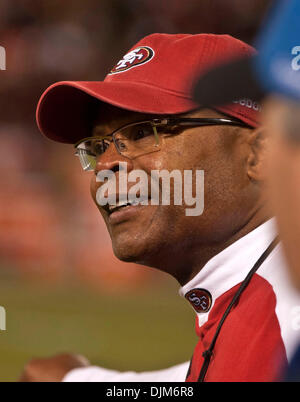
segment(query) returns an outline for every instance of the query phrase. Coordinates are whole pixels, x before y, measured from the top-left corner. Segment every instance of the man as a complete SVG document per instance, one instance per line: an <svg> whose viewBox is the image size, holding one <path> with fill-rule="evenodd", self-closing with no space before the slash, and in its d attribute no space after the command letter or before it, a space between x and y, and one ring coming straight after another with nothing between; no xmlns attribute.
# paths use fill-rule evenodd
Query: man
<svg viewBox="0 0 300 402"><path fill-rule="evenodd" d="M196 331L199 338L191 363L184 363L168 369L147 373L122 373L97 367L82 367L86 364L71 355L30 362L21 378L28 381L51 380L80 381L206 381L274 381L278 378L297 341L298 334L291 325L291 310L300 303L287 278L271 214L267 209L263 192L266 140L259 126L259 105L251 100L237 102L215 108L196 110L198 106L191 100L191 89L198 74L224 61L253 53L253 48L227 35L176 35L154 34L143 39L126 54L109 73L104 82L65 82L54 84L43 95L38 105L37 119L40 130L51 139L76 145L77 153L84 169L93 169L95 173L91 181L91 193L107 225L116 257L124 261L132 261L160 269L174 276L181 285L180 294L188 299L196 314ZM116 194L116 200L108 205L99 205L99 192L108 181L98 179L102 172L114 172L116 182L121 182L122 166L126 162L128 172L143 171L150 180L151 172L159 170L178 171L183 178L186 171L192 172L194 178L198 170L204 171L204 210L200 216L186 216L186 203L176 205L174 193L169 205L136 205L120 202L121 194ZM128 182L128 193L134 184Z"/></svg>
<svg viewBox="0 0 300 402"><path fill-rule="evenodd" d="M264 123L271 138L267 159L268 171L269 192L272 205L277 217L279 231L281 236L288 265L289 272L294 286L299 292L300 288L300 253L299 249L300 227L300 190L299 186L300 180L300 102L276 94L268 97L265 103L265 108L263 117ZM284 376L285 381L300 381L300 341L298 349L294 355L287 371ZM295 312L298 328L300 325L300 306Z"/></svg>
<svg viewBox="0 0 300 402"><path fill-rule="evenodd" d="M278 227L284 250L291 279L295 288L300 290L300 255L299 248L300 224L300 193L299 189L300 175L300 44L300 27L298 23L298 17L300 10L300 3L296 0L288 1L278 1L271 10L256 40L259 52L258 56L245 58L219 66L203 75L198 83L197 100L205 104L219 104L232 101L242 95L263 101L264 111L262 118L265 133L269 142L266 167L268 198L277 219ZM300 346L284 378L288 381L300 381ZM300 323L299 316L300 308L295 308L294 313L295 326L299 327ZM216 91L222 84L222 95Z"/></svg>

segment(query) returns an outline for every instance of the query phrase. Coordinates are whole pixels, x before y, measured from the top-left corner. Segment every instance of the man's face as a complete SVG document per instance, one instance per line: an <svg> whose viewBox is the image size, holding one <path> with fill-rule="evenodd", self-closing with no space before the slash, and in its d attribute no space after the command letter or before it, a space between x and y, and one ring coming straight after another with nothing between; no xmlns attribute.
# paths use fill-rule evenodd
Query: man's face
<svg viewBox="0 0 300 402"><path fill-rule="evenodd" d="M195 170L204 170L204 210L201 216L186 216L185 211L188 205L173 205L171 188L171 205L140 205L124 207L118 211L111 213L104 208L97 205L104 219L111 237L115 255L120 259L160 268L176 276L172 269L178 269L178 264L189 264L189 258L201 248L224 242L242 225L249 219L258 196L258 190L248 177L246 163L249 150L246 139L250 129L230 126L186 127L174 134L162 134L160 150L140 156L132 160L126 158L118 153L113 144L97 159L96 173L105 169L116 171L117 189L119 176L118 167L120 162L127 162L128 173L136 169L145 171L150 183L151 171L165 169L169 171L178 170L184 175L184 170L192 170L195 180ZM127 111L102 103L94 125L94 134L105 135L128 123L156 117ZM204 109L198 112L190 113L187 117L225 117L212 110ZM93 175L91 182L91 193L96 203L96 192L103 183L96 182L96 175ZM129 190L135 183L128 183Z"/></svg>
<svg viewBox="0 0 300 402"><path fill-rule="evenodd" d="M300 228L300 212L299 208L300 202L300 122L300 104L286 99L274 96L270 96L266 101L264 107L263 121L270 143L267 156L268 192L268 197L277 220L281 239L284 247L288 263L288 267L295 286L300 290L300 252L299 248Z"/></svg>

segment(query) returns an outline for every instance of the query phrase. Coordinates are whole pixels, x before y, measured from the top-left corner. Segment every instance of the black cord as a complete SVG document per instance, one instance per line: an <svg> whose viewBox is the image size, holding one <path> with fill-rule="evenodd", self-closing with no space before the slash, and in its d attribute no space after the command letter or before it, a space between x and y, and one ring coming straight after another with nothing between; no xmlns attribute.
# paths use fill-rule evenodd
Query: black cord
<svg viewBox="0 0 300 402"><path fill-rule="evenodd" d="M228 315L235 304L238 300L242 293L248 285L254 274L269 255L274 249L278 243L279 239L276 237L256 262L243 281L231 301L223 315L219 323L211 343L208 349L203 352L202 356L204 357L204 361L202 366L200 372L198 379L198 382L204 382L205 377L209 366L214 347L222 327Z"/></svg>

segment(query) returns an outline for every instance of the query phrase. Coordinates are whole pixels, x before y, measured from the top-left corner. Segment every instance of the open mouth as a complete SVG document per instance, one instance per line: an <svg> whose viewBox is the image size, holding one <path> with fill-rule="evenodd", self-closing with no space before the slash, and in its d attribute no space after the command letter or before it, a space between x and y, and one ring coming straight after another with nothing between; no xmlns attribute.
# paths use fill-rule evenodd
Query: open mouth
<svg viewBox="0 0 300 402"><path fill-rule="evenodd" d="M142 205L146 205L145 204L141 204L143 200L126 200L122 201L115 202L117 203L115 204L107 204L103 206L102 206L106 212L110 215L113 213L122 209L128 208L132 206Z"/></svg>
<svg viewBox="0 0 300 402"><path fill-rule="evenodd" d="M115 204L117 205L113 205L111 204L107 205L108 210L109 214L110 214L121 209L131 206L139 205L141 203L137 201L122 201L117 203Z"/></svg>

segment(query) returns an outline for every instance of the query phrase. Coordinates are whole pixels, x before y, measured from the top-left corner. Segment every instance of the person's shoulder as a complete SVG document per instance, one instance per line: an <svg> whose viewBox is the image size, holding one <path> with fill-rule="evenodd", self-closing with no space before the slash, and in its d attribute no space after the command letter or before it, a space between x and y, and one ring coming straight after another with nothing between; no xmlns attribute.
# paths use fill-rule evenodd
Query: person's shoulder
<svg viewBox="0 0 300 402"><path fill-rule="evenodd" d="M287 264L281 244L279 243L273 252L267 259L257 272L256 274L267 282L271 288L275 295L277 303L284 304L287 306L297 305L300 306L300 295L295 288L292 283L287 266Z"/></svg>

